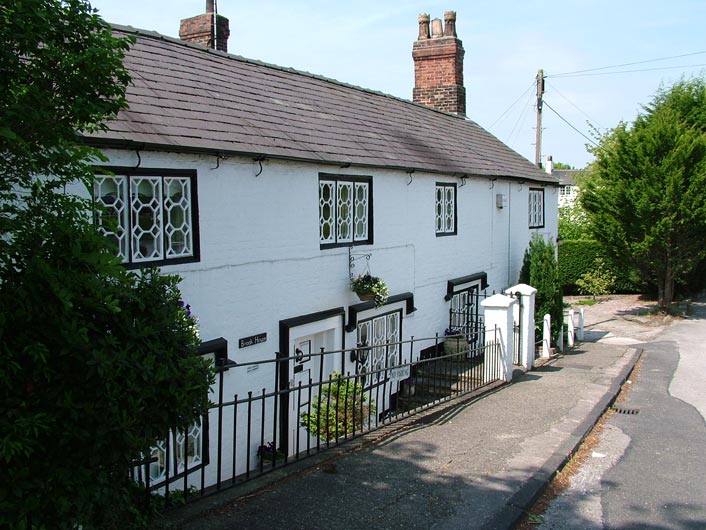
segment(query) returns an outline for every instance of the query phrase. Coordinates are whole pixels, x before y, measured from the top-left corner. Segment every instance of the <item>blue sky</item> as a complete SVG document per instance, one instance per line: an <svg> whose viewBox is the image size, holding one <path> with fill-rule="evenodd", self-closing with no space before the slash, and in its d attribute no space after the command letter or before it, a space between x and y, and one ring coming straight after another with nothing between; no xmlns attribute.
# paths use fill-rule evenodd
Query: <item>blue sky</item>
<svg viewBox="0 0 706 530"><path fill-rule="evenodd" d="M417 14L426 13L441 19L445 10L457 11L457 32L465 47L464 79L467 92L467 115L528 159L534 161L535 125L535 78L540 67L547 77L544 109L542 154L580 168L593 158L584 148L588 140L574 129L591 138L591 126L602 132L624 121L632 121L663 83L666 87L683 77L706 75L706 39L703 27L706 20L705 0L536 0L532 1L440 0L357 0L353 2L270 0L249 1L219 0L218 12L230 19L229 53L326 76L337 80L410 100L414 82L411 49L418 32ZM206 0L92 0L92 4L107 21L178 37L179 20L204 13ZM593 71L570 77L559 74L626 64L620 68Z"/></svg>

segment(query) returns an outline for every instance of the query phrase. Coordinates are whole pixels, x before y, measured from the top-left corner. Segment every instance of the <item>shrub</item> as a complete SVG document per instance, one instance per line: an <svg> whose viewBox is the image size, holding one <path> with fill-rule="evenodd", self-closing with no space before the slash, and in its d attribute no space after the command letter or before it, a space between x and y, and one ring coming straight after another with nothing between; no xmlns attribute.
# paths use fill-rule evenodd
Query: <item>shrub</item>
<svg viewBox="0 0 706 530"><path fill-rule="evenodd" d="M616 279L603 258L596 258L593 269L583 275L578 279L576 283L580 293L590 295L595 299L597 296L606 295L611 293L615 284Z"/></svg>
<svg viewBox="0 0 706 530"><path fill-rule="evenodd" d="M539 331L545 314L550 314L552 322L552 333L554 337L558 336L563 318L563 300L561 286L559 280L555 248L553 243L545 241L543 237L535 235L530 242L529 246L525 253L520 275L520 282L528 284L537 289L535 301L535 324Z"/></svg>
<svg viewBox="0 0 706 530"><path fill-rule="evenodd" d="M367 402L369 397L364 393L362 385L349 377L345 377L334 371L329 382L322 383L320 393L313 398L310 413L302 413L301 418L301 424L311 435L316 436L326 441L332 441L347 434L352 434L366 425L370 416L375 414L375 405Z"/></svg>
<svg viewBox="0 0 706 530"><path fill-rule="evenodd" d="M0 356L0 462L0 527L21 529L138 528L142 520L140 504L145 497L128 478L129 465L173 427L182 427L195 421L206 408L212 375L210 363L195 353L199 342L195 321L181 301L177 276L162 276L155 270L127 271L106 247L106 241L86 219L59 204L72 199L49 190L38 191L26 200L25 209L15 215L13 237L6 240L0 262Z"/></svg>

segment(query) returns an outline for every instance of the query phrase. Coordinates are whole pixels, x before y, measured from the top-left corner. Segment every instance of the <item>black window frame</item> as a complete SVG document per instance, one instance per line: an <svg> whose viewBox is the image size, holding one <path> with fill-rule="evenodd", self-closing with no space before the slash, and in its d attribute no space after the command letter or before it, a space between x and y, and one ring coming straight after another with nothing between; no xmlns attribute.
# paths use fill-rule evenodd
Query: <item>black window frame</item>
<svg viewBox="0 0 706 530"><path fill-rule="evenodd" d="M200 261L200 241L198 187L197 171L166 168L140 168L117 166L97 166L93 169L95 175L116 177L117 176L129 178L144 176L167 177L188 177L190 181L191 207L191 222L193 251L191 256L186 256L171 258L165 258L153 260L136 262L132 262L132 224L132 218L131 211L128 212L129 233L128 242L128 260L121 263L129 270L147 267L157 267L198 262ZM91 189L91 197L94 202L96 198ZM162 237L164 246L166 238Z"/></svg>
<svg viewBox="0 0 706 530"><path fill-rule="evenodd" d="M458 235L458 187L456 183L442 182L436 182L435 185L434 195L435 223L436 225L436 211L437 201L436 199L438 188L444 189L444 198L445 196L445 188L453 188L454 192L454 207L453 222L454 224L453 231L437 231L435 226L435 233L436 237L445 237Z"/></svg>
<svg viewBox="0 0 706 530"><path fill-rule="evenodd" d="M545 203L546 205L545 196L545 188L529 188L528 199L528 226L530 229L541 228L545 228ZM534 192L541 192L541 222L537 224L532 224L532 218L530 210L531 204L531 199Z"/></svg>
<svg viewBox="0 0 706 530"><path fill-rule="evenodd" d="M337 241L338 236L336 228L338 212L336 199L334 202L334 234L336 241L332 243L325 243L321 242L321 214L319 209L318 221L319 233L319 244L321 250L336 248L366 245L372 245L374 241L373 226L374 228L373 203L373 180L372 176L360 175L345 175L325 173L319 173L317 195L317 204L320 205L321 197L321 181L334 181L337 187L339 182L353 183L355 195L355 183L364 183L368 185L368 193L367 202L368 206L367 219L367 239L355 241L355 204L353 204L353 220L351 228L353 236L353 241L341 242Z"/></svg>

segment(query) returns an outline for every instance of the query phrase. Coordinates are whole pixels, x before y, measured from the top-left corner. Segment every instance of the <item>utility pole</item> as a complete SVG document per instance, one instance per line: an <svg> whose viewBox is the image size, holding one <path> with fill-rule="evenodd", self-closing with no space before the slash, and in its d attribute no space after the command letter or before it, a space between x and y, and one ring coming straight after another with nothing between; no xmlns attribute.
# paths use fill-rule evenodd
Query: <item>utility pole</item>
<svg viewBox="0 0 706 530"><path fill-rule="evenodd" d="M542 122L542 114L544 87L544 79L543 69L539 69L536 79L537 85L536 123L535 161L536 165L541 168L542 167L541 156Z"/></svg>

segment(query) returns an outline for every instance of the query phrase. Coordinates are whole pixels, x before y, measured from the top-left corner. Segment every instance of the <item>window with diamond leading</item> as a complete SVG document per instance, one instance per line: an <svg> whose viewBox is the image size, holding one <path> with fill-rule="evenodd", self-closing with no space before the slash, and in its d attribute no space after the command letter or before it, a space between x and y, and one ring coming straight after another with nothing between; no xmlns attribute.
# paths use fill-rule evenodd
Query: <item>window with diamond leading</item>
<svg viewBox="0 0 706 530"><path fill-rule="evenodd" d="M540 228L544 227L544 189L535 189L529 188L529 228Z"/></svg>
<svg viewBox="0 0 706 530"><path fill-rule="evenodd" d="M454 235L457 233L456 226L456 184L446 183L437 183L435 193L435 204L436 236Z"/></svg>
<svg viewBox="0 0 706 530"><path fill-rule="evenodd" d="M372 243L372 183L370 177L360 177L325 175L320 175L319 182L319 223L321 248Z"/></svg>
<svg viewBox="0 0 706 530"><path fill-rule="evenodd" d="M156 170L122 171L118 168L109 168L113 175L96 174L93 192L94 202L102 207L96 209L96 223L100 232L115 243L117 252L124 263L134 265L179 263L198 260L197 239L195 172Z"/></svg>

